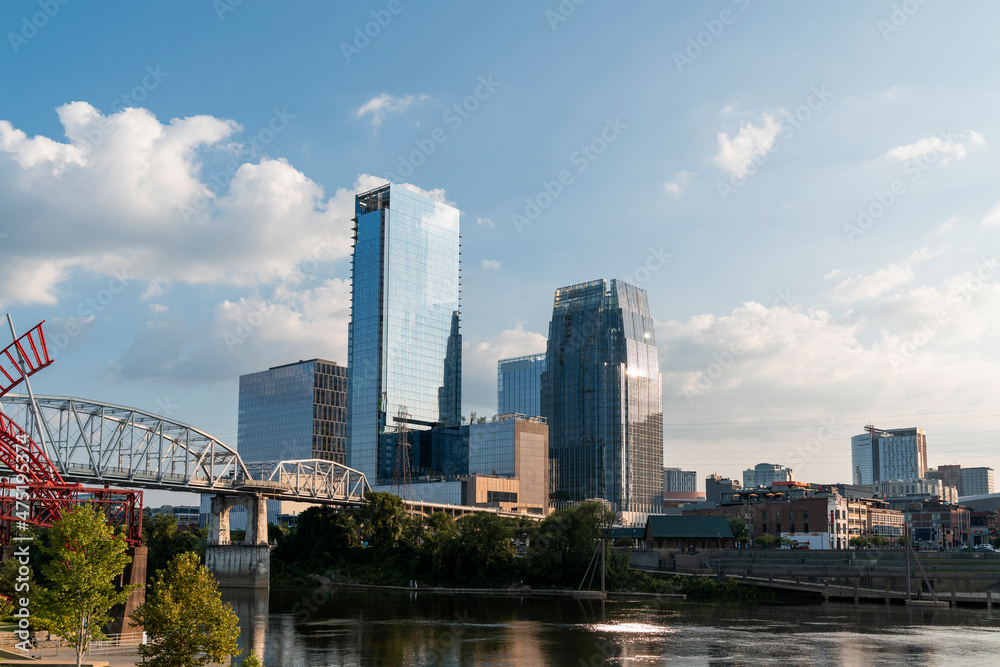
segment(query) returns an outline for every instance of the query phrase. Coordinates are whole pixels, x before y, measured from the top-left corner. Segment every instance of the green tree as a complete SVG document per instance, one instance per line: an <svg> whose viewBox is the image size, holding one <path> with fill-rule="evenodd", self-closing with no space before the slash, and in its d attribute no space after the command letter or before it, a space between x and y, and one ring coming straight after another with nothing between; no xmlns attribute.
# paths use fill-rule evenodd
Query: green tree
<svg viewBox="0 0 1000 667"><path fill-rule="evenodd" d="M754 538L754 544L759 547L766 548L772 548L778 545L780 541L778 537L767 533L764 533Z"/></svg>
<svg viewBox="0 0 1000 667"><path fill-rule="evenodd" d="M318 567L326 567L335 556L343 550L362 546L360 532L357 524L347 512L336 510L330 507L310 507L300 514L295 528L279 537L274 557L288 563L301 563Z"/></svg>
<svg viewBox="0 0 1000 667"><path fill-rule="evenodd" d="M508 522L494 513L477 512L461 518L457 523L458 536L443 545L442 564L455 583L469 585L496 585L506 583L510 576L515 554L513 542L513 530Z"/></svg>
<svg viewBox="0 0 1000 667"><path fill-rule="evenodd" d="M170 514L158 514L143 520L143 542L148 547L147 566L147 572L153 573L166 567L169 562L178 554L190 551L198 553L200 557L204 556L207 528L179 530L177 518Z"/></svg>
<svg viewBox="0 0 1000 667"><path fill-rule="evenodd" d="M733 517L728 520L732 533L737 539L746 535L747 529L747 521L741 517Z"/></svg>
<svg viewBox="0 0 1000 667"><path fill-rule="evenodd" d="M404 529L409 520L402 501L399 497L393 494L384 492L370 492L365 495L358 517L360 521L363 535L367 538L369 545L381 547L396 547L403 535Z"/></svg>
<svg viewBox="0 0 1000 667"><path fill-rule="evenodd" d="M577 586L593 555L597 541L603 534L615 517L608 507L602 503L590 502L553 513L542 522L529 544L528 553L529 575L534 582Z"/></svg>
<svg viewBox="0 0 1000 667"><path fill-rule="evenodd" d="M138 648L144 664L156 667L199 667L212 662L219 662L238 654L237 641L239 634L238 619L230 604L222 603L215 579L196 554L188 552L177 555L164 570L158 571L154 577L153 589L146 602L130 616L134 625L143 626L153 642Z"/></svg>
<svg viewBox="0 0 1000 667"><path fill-rule="evenodd" d="M247 657L240 663L240 667L264 667L263 664L253 650L251 650Z"/></svg>
<svg viewBox="0 0 1000 667"><path fill-rule="evenodd" d="M36 599L33 617L37 626L63 638L76 650L78 667L91 641L106 638L101 629L113 620L109 612L114 605L125 604L132 587L118 592L115 583L132 559L127 555L124 536L115 533L107 524L103 515L92 506L82 505L67 509L52 526L49 539L44 548L51 558L40 571L50 586L41 590Z"/></svg>

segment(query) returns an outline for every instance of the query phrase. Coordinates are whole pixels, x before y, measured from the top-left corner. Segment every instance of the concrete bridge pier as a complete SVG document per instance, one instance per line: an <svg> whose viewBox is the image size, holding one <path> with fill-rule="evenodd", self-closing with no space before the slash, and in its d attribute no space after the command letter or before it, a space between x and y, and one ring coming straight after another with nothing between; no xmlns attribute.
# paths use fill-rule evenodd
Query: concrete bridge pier
<svg viewBox="0 0 1000 667"><path fill-rule="evenodd" d="M206 548L206 565L218 580L221 587L264 589L269 588L270 548L267 542L266 500L261 495L243 495L235 496L215 495L211 501L208 541ZM242 543L233 544L230 540L229 511L238 504L247 508L247 529Z"/></svg>

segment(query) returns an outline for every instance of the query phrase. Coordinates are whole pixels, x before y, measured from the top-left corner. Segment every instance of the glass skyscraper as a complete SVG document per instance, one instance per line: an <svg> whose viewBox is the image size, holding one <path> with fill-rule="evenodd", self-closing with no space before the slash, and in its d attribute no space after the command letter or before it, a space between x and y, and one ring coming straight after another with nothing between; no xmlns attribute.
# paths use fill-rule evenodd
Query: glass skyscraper
<svg viewBox="0 0 1000 667"><path fill-rule="evenodd" d="M272 461L315 458L344 463L346 452L346 405L347 369L331 361L315 359L275 367L259 372L240 376L239 395L237 449L244 462Z"/></svg>
<svg viewBox="0 0 1000 667"><path fill-rule="evenodd" d="M545 353L498 360L498 389L497 414L523 414L529 417L539 416L541 412L540 404L541 398L541 376L545 368Z"/></svg>
<svg viewBox="0 0 1000 667"><path fill-rule="evenodd" d="M618 512L655 512L662 508L663 432L662 393L654 331L645 291L622 281L601 279L556 290L542 383L541 412L549 424L550 490L567 492L574 501L600 497L610 501Z"/></svg>
<svg viewBox="0 0 1000 667"><path fill-rule="evenodd" d="M458 425L461 406L460 262L459 210L399 185L389 184L356 196L352 274L352 309L349 330L348 465L364 473L371 484L392 479L397 438L394 430L399 409L406 409L408 426L415 429Z"/></svg>

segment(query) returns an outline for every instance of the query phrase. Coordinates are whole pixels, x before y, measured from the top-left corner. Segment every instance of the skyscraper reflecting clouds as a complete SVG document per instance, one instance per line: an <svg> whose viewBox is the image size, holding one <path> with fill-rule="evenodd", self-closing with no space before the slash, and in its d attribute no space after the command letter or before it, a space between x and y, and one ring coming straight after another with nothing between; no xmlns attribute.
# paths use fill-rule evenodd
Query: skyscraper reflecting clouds
<svg viewBox="0 0 1000 667"><path fill-rule="evenodd" d="M642 512L657 511L662 507L663 434L662 393L655 337L645 291L622 281L601 279L556 290L542 383L541 410L549 425L549 448L552 461L551 489L565 491L575 500L604 497L620 511Z"/></svg>
<svg viewBox="0 0 1000 667"><path fill-rule="evenodd" d="M352 269L352 310L349 330L348 465L364 473L372 483L392 477L396 442L395 419L400 407L407 409L409 426L420 429L440 425L458 425L461 406L461 375L459 210L417 192L392 183L356 196L355 234Z"/></svg>

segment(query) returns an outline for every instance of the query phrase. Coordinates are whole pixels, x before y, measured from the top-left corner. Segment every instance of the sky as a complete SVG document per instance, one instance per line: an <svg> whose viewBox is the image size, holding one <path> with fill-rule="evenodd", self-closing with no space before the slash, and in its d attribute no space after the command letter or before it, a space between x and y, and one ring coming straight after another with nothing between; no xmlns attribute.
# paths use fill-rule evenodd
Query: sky
<svg viewBox="0 0 1000 667"><path fill-rule="evenodd" d="M1000 466L1000 168L999 6L988 2L635 2L626 5L568 0L531 3L441 2L79 2L11 0L0 4L0 301L22 331L43 319L57 362L33 378L34 391L128 405L182 421L236 445L238 376L316 356L346 364L353 194L389 180L410 184L460 208L463 240L463 411L489 415L496 410L497 359L544 351L555 288L602 277L624 279L647 290L664 381L664 464L698 472L734 477L760 461L791 466L798 481L850 481L850 440L869 421L882 428L923 427L927 432L930 465ZM146 500L178 503L189 496L160 493Z"/></svg>

